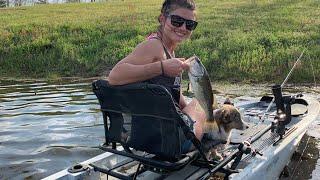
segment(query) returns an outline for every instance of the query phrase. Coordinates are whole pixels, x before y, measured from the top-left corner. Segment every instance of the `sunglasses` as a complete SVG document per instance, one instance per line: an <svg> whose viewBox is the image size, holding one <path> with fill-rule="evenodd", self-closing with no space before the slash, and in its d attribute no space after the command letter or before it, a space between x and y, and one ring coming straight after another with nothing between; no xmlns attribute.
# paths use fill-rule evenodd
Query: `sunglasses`
<svg viewBox="0 0 320 180"><path fill-rule="evenodd" d="M197 26L198 22L191 20L186 19L177 15L169 15L169 16L171 20L171 24L176 27L181 27L185 22L186 24L186 29L190 31L194 30Z"/></svg>

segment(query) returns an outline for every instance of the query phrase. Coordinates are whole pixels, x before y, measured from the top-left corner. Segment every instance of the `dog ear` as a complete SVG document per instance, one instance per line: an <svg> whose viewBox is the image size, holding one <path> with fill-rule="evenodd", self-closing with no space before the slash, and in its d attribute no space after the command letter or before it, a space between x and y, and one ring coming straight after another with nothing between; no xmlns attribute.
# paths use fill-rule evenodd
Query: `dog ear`
<svg viewBox="0 0 320 180"><path fill-rule="evenodd" d="M218 122L222 121L223 116L224 112L225 111L221 108L216 110L215 111L214 116L216 121Z"/></svg>
<svg viewBox="0 0 320 180"><path fill-rule="evenodd" d="M232 103L229 97L225 99L227 100L224 101L224 104L228 104L234 106L234 105L233 101Z"/></svg>
<svg viewBox="0 0 320 180"><path fill-rule="evenodd" d="M216 110L215 115L215 120L220 123L227 123L225 122L229 120L227 119L230 119L229 115L230 116L227 110L223 108L219 108L221 109Z"/></svg>

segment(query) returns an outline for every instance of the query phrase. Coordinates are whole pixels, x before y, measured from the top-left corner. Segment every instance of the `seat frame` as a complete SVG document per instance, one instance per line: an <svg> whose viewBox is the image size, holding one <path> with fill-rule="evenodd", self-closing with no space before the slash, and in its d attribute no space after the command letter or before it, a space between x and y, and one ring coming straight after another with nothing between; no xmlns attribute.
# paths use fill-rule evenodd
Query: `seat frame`
<svg viewBox="0 0 320 180"><path fill-rule="evenodd" d="M138 83L120 86L113 86L109 85L108 81L104 80L99 80L92 83L93 91L97 97L101 106L101 109L103 116L105 135L105 143L99 147L105 151L124 156L128 157L143 164L144 165L153 169L160 169L166 172L174 171L178 170L182 168L191 162L196 160L202 157L206 162L206 158L202 150L201 142L196 138L194 134L183 120L176 115L180 115L181 111L174 105L174 101L171 95L166 88L160 85L151 84L143 83ZM127 113L132 110L127 109L126 102L123 102L123 106L126 108L115 108L111 107L105 108L103 106L103 102L109 100L102 96L101 97L101 93L105 93L106 89L112 89L112 92L115 93L120 91L123 93L129 93L130 95L130 90L141 90L139 91L149 90L154 91L159 94L164 95L168 97L169 105L173 110L171 113L175 114L171 117L162 117L161 114L148 114L148 112L141 114L134 112L129 113L139 116L151 116L163 118L165 120L171 119L172 121L172 117L177 117L173 121L178 121L177 123L181 125L182 130L187 139L191 140L196 148L196 150L183 154L179 158L169 159L164 159L160 157L155 154L149 153L148 156L143 156L136 154L131 151L132 149L122 142L121 141L110 138L110 112L117 113ZM112 175L118 176L114 173L110 174L111 170L102 169L95 165L93 165L97 170ZM120 144L124 147L124 151L118 151L116 147L118 142ZM144 104L137 103L136 106L144 106ZM118 177L124 179L123 175L119 175Z"/></svg>

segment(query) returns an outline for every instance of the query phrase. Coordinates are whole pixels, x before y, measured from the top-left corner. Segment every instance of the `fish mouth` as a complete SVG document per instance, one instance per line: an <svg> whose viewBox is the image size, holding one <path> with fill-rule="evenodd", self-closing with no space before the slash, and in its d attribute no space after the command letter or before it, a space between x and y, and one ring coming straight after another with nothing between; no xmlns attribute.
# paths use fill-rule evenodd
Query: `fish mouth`
<svg viewBox="0 0 320 180"><path fill-rule="evenodd" d="M198 58L195 56L194 55L192 59L190 59L190 65L191 67L189 71L190 75L194 77L200 77L204 76L205 72L205 71L202 64L201 63L199 59L200 58Z"/></svg>

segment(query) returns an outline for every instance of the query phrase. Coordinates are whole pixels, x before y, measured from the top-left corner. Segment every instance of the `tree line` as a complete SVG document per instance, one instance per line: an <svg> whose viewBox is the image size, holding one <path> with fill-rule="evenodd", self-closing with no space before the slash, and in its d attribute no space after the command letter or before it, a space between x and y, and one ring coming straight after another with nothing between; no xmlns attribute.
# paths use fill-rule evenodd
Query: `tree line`
<svg viewBox="0 0 320 180"><path fill-rule="evenodd" d="M90 2L94 2L97 0L0 0L0 8L11 7L28 6L38 4L56 3L73 3Z"/></svg>

